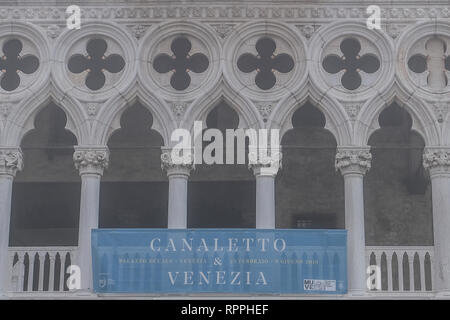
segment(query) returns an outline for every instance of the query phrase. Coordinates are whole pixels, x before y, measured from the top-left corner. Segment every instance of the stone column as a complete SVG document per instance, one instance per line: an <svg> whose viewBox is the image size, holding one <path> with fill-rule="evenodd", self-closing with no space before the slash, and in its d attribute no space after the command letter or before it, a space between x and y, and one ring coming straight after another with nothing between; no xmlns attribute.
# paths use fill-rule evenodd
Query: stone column
<svg viewBox="0 0 450 320"><path fill-rule="evenodd" d="M168 217L168 228L179 229L183 229L187 228L187 196L188 180L191 170L195 169L191 156L185 156L182 161L174 161L172 154L172 152L180 152L167 148L162 148L161 161L161 166L164 171L166 171L169 181Z"/></svg>
<svg viewBox="0 0 450 320"><path fill-rule="evenodd" d="M363 180L364 176L371 166L371 160L372 158L369 147L338 147L335 164L336 170L340 171L344 178L345 192L345 224L347 232L347 263L348 293L352 295L362 295L366 293L367 287L366 281L365 248L364 213L363 184Z"/></svg>
<svg viewBox="0 0 450 320"><path fill-rule="evenodd" d="M0 148L0 296L4 295L10 288L10 275L11 268L8 249L9 247L9 237L11 209L11 201L13 180L17 171L22 170L23 166L22 152L21 152L20 148Z"/></svg>
<svg viewBox="0 0 450 320"><path fill-rule="evenodd" d="M254 151L249 151L249 169L253 170L256 181L256 229L275 229L276 224L275 205L275 178L278 171L281 166L282 153L278 148L274 154L272 150L270 155L267 151L261 150L262 154Z"/></svg>
<svg viewBox="0 0 450 320"><path fill-rule="evenodd" d="M446 296L450 296L450 147L444 148L428 148L424 151L423 162L424 167L429 171L431 181L432 191L433 220L434 242L434 269L433 290L437 291L439 295Z"/></svg>
<svg viewBox="0 0 450 320"><path fill-rule="evenodd" d="M76 263L80 267L81 275L81 292L89 292L93 289L92 280L92 267L91 244L91 230L98 228L99 212L99 202L100 182L103 171L108 166L109 160L109 152L107 147L75 147L74 157L74 162L75 166L79 171L81 178L81 189L80 210L78 248Z"/></svg>

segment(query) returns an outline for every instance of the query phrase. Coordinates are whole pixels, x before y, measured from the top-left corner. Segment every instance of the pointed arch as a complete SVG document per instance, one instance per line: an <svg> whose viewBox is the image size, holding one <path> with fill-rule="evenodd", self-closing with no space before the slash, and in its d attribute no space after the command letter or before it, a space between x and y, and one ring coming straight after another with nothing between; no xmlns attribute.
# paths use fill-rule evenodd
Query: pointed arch
<svg viewBox="0 0 450 320"><path fill-rule="evenodd" d="M385 93L376 95L363 105L355 123L353 134L356 145L366 145L372 133L380 128L378 121L379 115L385 108L390 106L394 102L407 110L412 119L412 129L420 134L425 141L425 145L439 145L441 140L436 118L427 103L413 94L409 94L405 91L396 83Z"/></svg>
<svg viewBox="0 0 450 320"><path fill-rule="evenodd" d="M64 245L76 245L78 229L81 183L78 170L74 167L73 158L74 146L79 143L73 129L73 117L72 122L65 106L50 95L44 101L36 101L30 116L23 116L26 124L21 131L17 131L22 135L17 139L22 150L24 161L24 168L15 176L11 201L11 239L12 245L41 246Z"/></svg>
<svg viewBox="0 0 450 320"><path fill-rule="evenodd" d="M105 105L96 117L94 122L92 131L93 135L93 144L106 145L113 132L120 128L120 119L124 111L135 104L138 100L151 112L153 119L152 129L156 130L163 137L165 145L169 145L172 131L177 128L177 122L167 103L152 94L147 90L143 89L138 83L125 94L118 94L105 103Z"/></svg>
<svg viewBox="0 0 450 320"><path fill-rule="evenodd" d="M329 96L318 91L309 83L298 92L296 93L292 93L284 99L280 100L272 111L268 121L269 128L276 128L280 129L280 137L282 137L286 132L292 128L292 124L291 120L294 113L298 108L300 108L308 101L320 110L324 114L326 121L325 128L333 134L336 140L338 145L350 145L352 142L352 129L346 112L343 106L336 100Z"/></svg>
<svg viewBox="0 0 450 320"><path fill-rule="evenodd" d="M53 85L53 81L50 81L48 85L40 91L22 100L16 107L10 118L6 119L5 134L0 137L0 144L8 146L18 146L25 134L34 128L34 121L37 114L51 102L53 102L65 112L67 118L66 129L73 133L77 139L78 143L82 144L89 140L90 130L88 123L86 121L87 117L81 104L70 96L65 94Z"/></svg>
<svg viewBox="0 0 450 320"><path fill-rule="evenodd" d="M168 182L166 174L161 169L161 148L164 144L164 139L159 131L155 130L153 123L155 118L150 109L135 97L134 103L127 108L123 108L118 115L117 130L113 131L105 143L108 147L110 153L108 169L104 172L101 183L99 202L99 226L105 228L136 227L144 227L163 228L167 227Z"/></svg>
<svg viewBox="0 0 450 320"><path fill-rule="evenodd" d="M180 127L192 129L194 125L194 121L201 121L205 123L208 113L222 101L224 101L238 113L239 117L239 128L252 128L256 129L263 128L264 126L263 120L254 104L249 100L241 95L236 91L231 88L224 78L212 90L207 92L192 102L185 112L185 116L181 122Z"/></svg>
<svg viewBox="0 0 450 320"><path fill-rule="evenodd" d="M416 243L430 244L433 240L432 229L432 210L431 187L429 179L423 166L423 149L427 144L434 143L430 136L426 120L427 114L426 106L420 106L420 100L403 95L401 91L397 88L388 95L380 97L376 104L366 105L361 116L366 116L365 120L368 124L359 131L355 131L355 136L360 136L362 144L370 145L372 155L371 168L364 178L364 196L366 231L366 242L371 245L411 245L412 235L421 235L415 238ZM421 108L421 112L416 111Z"/></svg>

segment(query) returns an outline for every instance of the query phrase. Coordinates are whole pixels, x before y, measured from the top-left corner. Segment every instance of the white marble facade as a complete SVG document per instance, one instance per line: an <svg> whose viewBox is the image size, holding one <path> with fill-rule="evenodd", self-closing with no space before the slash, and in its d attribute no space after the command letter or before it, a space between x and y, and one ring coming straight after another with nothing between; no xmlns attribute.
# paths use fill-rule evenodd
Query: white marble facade
<svg viewBox="0 0 450 320"><path fill-rule="evenodd" d="M2 76L20 77L19 83L12 82L0 90L0 293L8 290L8 242L12 184L16 171L27 165L20 149L22 137L33 128L34 116L51 100L67 114L67 128L76 136L78 143L73 159L82 179L79 245L79 266L89 269L90 249L88 233L98 225L98 198L101 176L108 163L107 140L120 125L119 120L124 110L138 100L153 114L153 127L164 139L162 166L169 176L169 228L186 228L186 188L192 166L173 166L167 150L172 147L170 136L176 127L192 130L194 121L203 120L220 98L229 101L239 114L239 126L243 128L277 128L282 134L291 128L290 118L299 105L309 100L325 114L327 129L332 132L337 142L336 168L343 174L345 183L345 216L349 237L349 290L351 294L364 294L366 289L363 184L364 174L370 169L371 156L368 138L379 127L378 117L382 110L393 102L405 108L412 117L412 128L422 136L425 142L424 166L429 171L432 183L435 260L434 267L434 292L443 296L450 293L450 123L450 83L446 80L449 74L450 12L448 1L400 1L371 1L381 7L381 30L367 28L367 1L305 1L263 0L234 2L222 1L163 1L77 1L82 13L80 30L69 30L66 26L66 9L70 1L0 1L0 45L3 49ZM255 43L263 37L270 38L277 45L273 55L288 55L293 63L289 70L274 69L275 82L262 89L255 81L255 72L242 72L237 63L243 53L258 54ZM190 54L200 54L208 60L208 67L189 71L190 83L186 88L173 88L170 70L157 70L152 63L162 54L170 54L173 41L181 35L190 42ZM356 59L376 58L377 69L367 71L362 64L356 71L360 79L355 86L346 85L342 80L343 72L355 66L347 64L335 72L326 71L322 62L329 56L342 57L340 46L345 39L352 39L361 46ZM261 175L255 165L257 192L257 228L275 228L274 188L275 171L272 175ZM77 73L69 67L71 58L87 54L93 39L105 44L103 64L99 73L105 76L97 88L90 88L86 74L94 69L86 58L84 69ZM38 58L39 66L26 70L8 62L15 55ZM427 69L417 73L408 66L410 58L428 57ZM8 51L5 47L11 39L19 40L23 48ZM91 289L89 274L82 281L83 290ZM121 66L115 70L106 64L112 59Z"/></svg>

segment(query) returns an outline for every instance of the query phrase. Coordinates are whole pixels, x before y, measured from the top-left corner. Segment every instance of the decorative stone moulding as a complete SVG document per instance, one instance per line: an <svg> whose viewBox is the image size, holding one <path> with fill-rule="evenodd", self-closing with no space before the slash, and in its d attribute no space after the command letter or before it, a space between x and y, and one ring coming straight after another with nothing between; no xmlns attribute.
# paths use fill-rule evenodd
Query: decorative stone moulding
<svg viewBox="0 0 450 320"><path fill-rule="evenodd" d="M423 164L424 168L428 170L432 173L444 172L449 173L450 171L450 148L446 147L447 148L437 148L429 147L425 149L423 155Z"/></svg>
<svg viewBox="0 0 450 320"><path fill-rule="evenodd" d="M343 174L352 173L364 174L368 172L371 167L372 155L370 152L370 148L359 147L339 147L335 157L335 168Z"/></svg>
<svg viewBox="0 0 450 320"><path fill-rule="evenodd" d="M253 171L255 175L268 175L274 177L277 173L282 167L282 152L281 148L255 148L249 147L249 151L248 155L249 159L248 168Z"/></svg>
<svg viewBox="0 0 450 320"><path fill-rule="evenodd" d="M221 45L213 29L208 25L182 21L180 22L171 22L160 24L150 30L140 41L138 57L139 63L138 74L142 84L149 90L169 101L183 101L192 100L210 90L220 77Z"/></svg>
<svg viewBox="0 0 450 320"><path fill-rule="evenodd" d="M55 67L53 73L57 85L65 92L69 92L79 99L90 101L97 101L104 100L119 92L125 91L135 78L135 49L137 40L132 38L124 27L108 22L86 22L79 31L66 30L59 36L55 51Z"/></svg>
<svg viewBox="0 0 450 320"><path fill-rule="evenodd" d="M367 19L366 9L368 5L365 1L356 2L328 1L320 5L305 1L255 1L251 6L242 1L212 1L193 4L185 1L171 1L169 5L165 5L164 1L128 1L134 4L116 0L111 2L106 6L97 5L82 6L81 11L82 19L114 19L119 22L126 23L145 20L160 21L166 19L178 19L201 20L222 19L239 21L245 20L270 19L312 19L322 21L330 21L356 19ZM415 1L403 2L399 5L386 1L382 8L382 17L388 17L393 21L402 20L412 21L420 19L450 18L450 10L447 3L441 0L438 4L425 6ZM0 19L26 19L38 23L44 23L65 18L66 1L60 5L54 1L46 1L49 5L19 5L26 2L22 1L17 5L0 8ZM90 1L82 1L86 4Z"/></svg>
<svg viewBox="0 0 450 320"><path fill-rule="evenodd" d="M87 41L86 46L85 53L76 53L70 56L68 63L68 69L74 82L79 82L84 77L84 83L86 87L93 91L101 90L101 88L111 86L115 81L115 77L109 75L112 74L120 74L123 70L125 66L125 62L123 58L120 54L114 53L108 54L107 51L111 45L108 46L108 41L103 38L92 38ZM83 77L72 76L76 74L83 74Z"/></svg>
<svg viewBox="0 0 450 320"><path fill-rule="evenodd" d="M75 147L75 151L73 155L74 164L76 169L79 170L80 174L89 173L99 174L103 174L103 170L107 168L109 164L109 150L105 147L91 147L93 148L85 147Z"/></svg>
<svg viewBox="0 0 450 320"><path fill-rule="evenodd" d="M46 38L39 28L28 23L15 22L13 23L0 24L0 100L4 101L8 99L15 100L19 100L33 92L37 92L41 87L45 86L50 70L48 43Z"/></svg>
<svg viewBox="0 0 450 320"><path fill-rule="evenodd" d="M0 175L5 174L15 176L16 172L23 170L23 156L20 148L0 148Z"/></svg>
<svg viewBox="0 0 450 320"><path fill-rule="evenodd" d="M450 99L450 24L445 22L434 22L425 22L409 27L402 35L399 39L397 50L398 54L397 73L400 80L405 86L409 92L413 92L420 97L428 100L437 101L437 98L446 100Z"/></svg>
<svg viewBox="0 0 450 320"><path fill-rule="evenodd" d="M193 154L193 150L191 149L188 150L182 149L175 150L170 148L162 148L161 151L162 152L160 157L161 161L161 169L167 172L168 175L179 175L177 174L185 175L189 175L190 171L195 169L194 159ZM181 163L175 163L172 157L172 152L177 152L182 159Z"/></svg>
<svg viewBox="0 0 450 320"><path fill-rule="evenodd" d="M353 22L339 22L322 26L312 37L309 47L309 53L311 60L309 64L310 78L318 88L342 101L354 101L356 94L360 101L366 100L374 95L387 89L392 83L394 76L394 47L391 37L379 30L369 30L365 23Z"/></svg>
<svg viewBox="0 0 450 320"><path fill-rule="evenodd" d="M294 30L295 26L289 26L281 23L265 21L259 21L245 24L237 27L228 38L224 46L225 67L224 74L234 89L250 99L257 100L266 99L275 100L279 99L300 87L307 79L306 65L308 58L306 50L305 40L300 36L298 31Z"/></svg>

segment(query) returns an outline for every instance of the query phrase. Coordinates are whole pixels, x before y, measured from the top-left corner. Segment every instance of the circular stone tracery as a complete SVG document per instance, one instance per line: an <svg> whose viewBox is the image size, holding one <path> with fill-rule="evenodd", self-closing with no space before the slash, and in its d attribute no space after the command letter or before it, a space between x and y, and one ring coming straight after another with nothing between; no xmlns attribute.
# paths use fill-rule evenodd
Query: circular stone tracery
<svg viewBox="0 0 450 320"><path fill-rule="evenodd" d="M393 83L395 75L395 47L392 38L382 31L372 32L363 22L338 22L322 26L312 38L308 47L311 60L309 64L309 78L313 85L334 98L354 104L358 104L365 100L373 98L375 92L385 92Z"/></svg>
<svg viewBox="0 0 450 320"><path fill-rule="evenodd" d="M407 61L408 74L417 86L428 88L432 90L442 90L447 88L449 80L450 64L450 51L449 53L450 37L438 36L433 35L433 36L424 37L413 44L407 56L406 63Z"/></svg>
<svg viewBox="0 0 450 320"><path fill-rule="evenodd" d="M55 84L64 92L70 91L71 96L84 101L88 100L95 104L110 98L118 91L124 92L135 82L136 48L136 43L126 30L120 26L107 20L85 22L80 30L64 30L56 40L53 48L54 60L52 66L52 74Z"/></svg>
<svg viewBox="0 0 450 320"><path fill-rule="evenodd" d="M381 65L379 54L373 45L367 41L362 40L352 37L341 37L336 39L326 46L323 54L322 67L328 75L333 74L328 82L333 85L337 85L351 91L364 88L373 84L376 80L376 75Z"/></svg>
<svg viewBox="0 0 450 320"><path fill-rule="evenodd" d="M225 62L224 75L232 86L244 96L256 101L270 99L271 101L285 97L289 92L293 92L304 83L307 77L306 67L308 59L305 49L306 45L303 38L294 30L284 24L265 21L258 21L244 24L235 29L224 44L224 52Z"/></svg>
<svg viewBox="0 0 450 320"><path fill-rule="evenodd" d="M87 73L84 82L87 87L92 90L95 91L103 88L107 80L105 72L106 71L110 73L119 73L125 66L125 60L118 54L107 54L108 46L106 41L100 38L96 38L88 41L86 45L86 50L87 54L75 54L71 56L68 62L68 67L69 71L75 74Z"/></svg>
<svg viewBox="0 0 450 320"><path fill-rule="evenodd" d="M250 73L256 70L255 83L261 90L268 90L274 87L277 81L275 71L286 73L290 72L294 67L294 62L291 56L285 53L275 54L276 44L274 40L268 37L264 37L257 40L255 47L258 54L256 56L250 53L245 53L240 56L237 62L238 69L245 73Z"/></svg>
<svg viewBox="0 0 450 320"><path fill-rule="evenodd" d="M171 55L164 53L158 54L153 61L153 68L159 73L163 74L171 71L170 84L175 90L182 91L188 88L191 83L191 78L188 71L192 71L196 73L203 73L208 69L209 61L207 57L202 53L195 53L191 55L192 44L190 40L183 36L179 36L173 40L170 47L173 54Z"/></svg>
<svg viewBox="0 0 450 320"><path fill-rule="evenodd" d="M165 32L161 29L158 34L150 40L150 43L146 44L145 48L151 48L148 52L144 51L144 60L146 63L146 68L142 69L143 73L142 76L146 78L145 82L154 85L159 88L166 97L180 97L195 96L198 91L203 91L211 82L211 77L218 77L218 66L214 57L212 57L212 49L205 43L203 35L196 32L187 34L185 30L181 31L179 26L170 31ZM172 28L169 23L168 28Z"/></svg>
<svg viewBox="0 0 450 320"><path fill-rule="evenodd" d="M331 54L325 57L322 63L323 68L329 73L334 74L343 71L341 82L342 86L349 90L355 90L361 86L362 80L361 71L368 73L375 73L380 67L380 61L374 54L368 54L360 55L361 49L361 44L357 39L349 38L345 38L340 44L340 49L343 54L340 58L337 54Z"/></svg>
<svg viewBox="0 0 450 320"><path fill-rule="evenodd" d="M26 86L32 79L31 75L36 73L40 65L39 59L36 55L37 53L34 47L26 40L17 38L13 38L4 41L1 45L3 54L0 60L0 87L7 92L11 92L17 89L17 88Z"/></svg>

